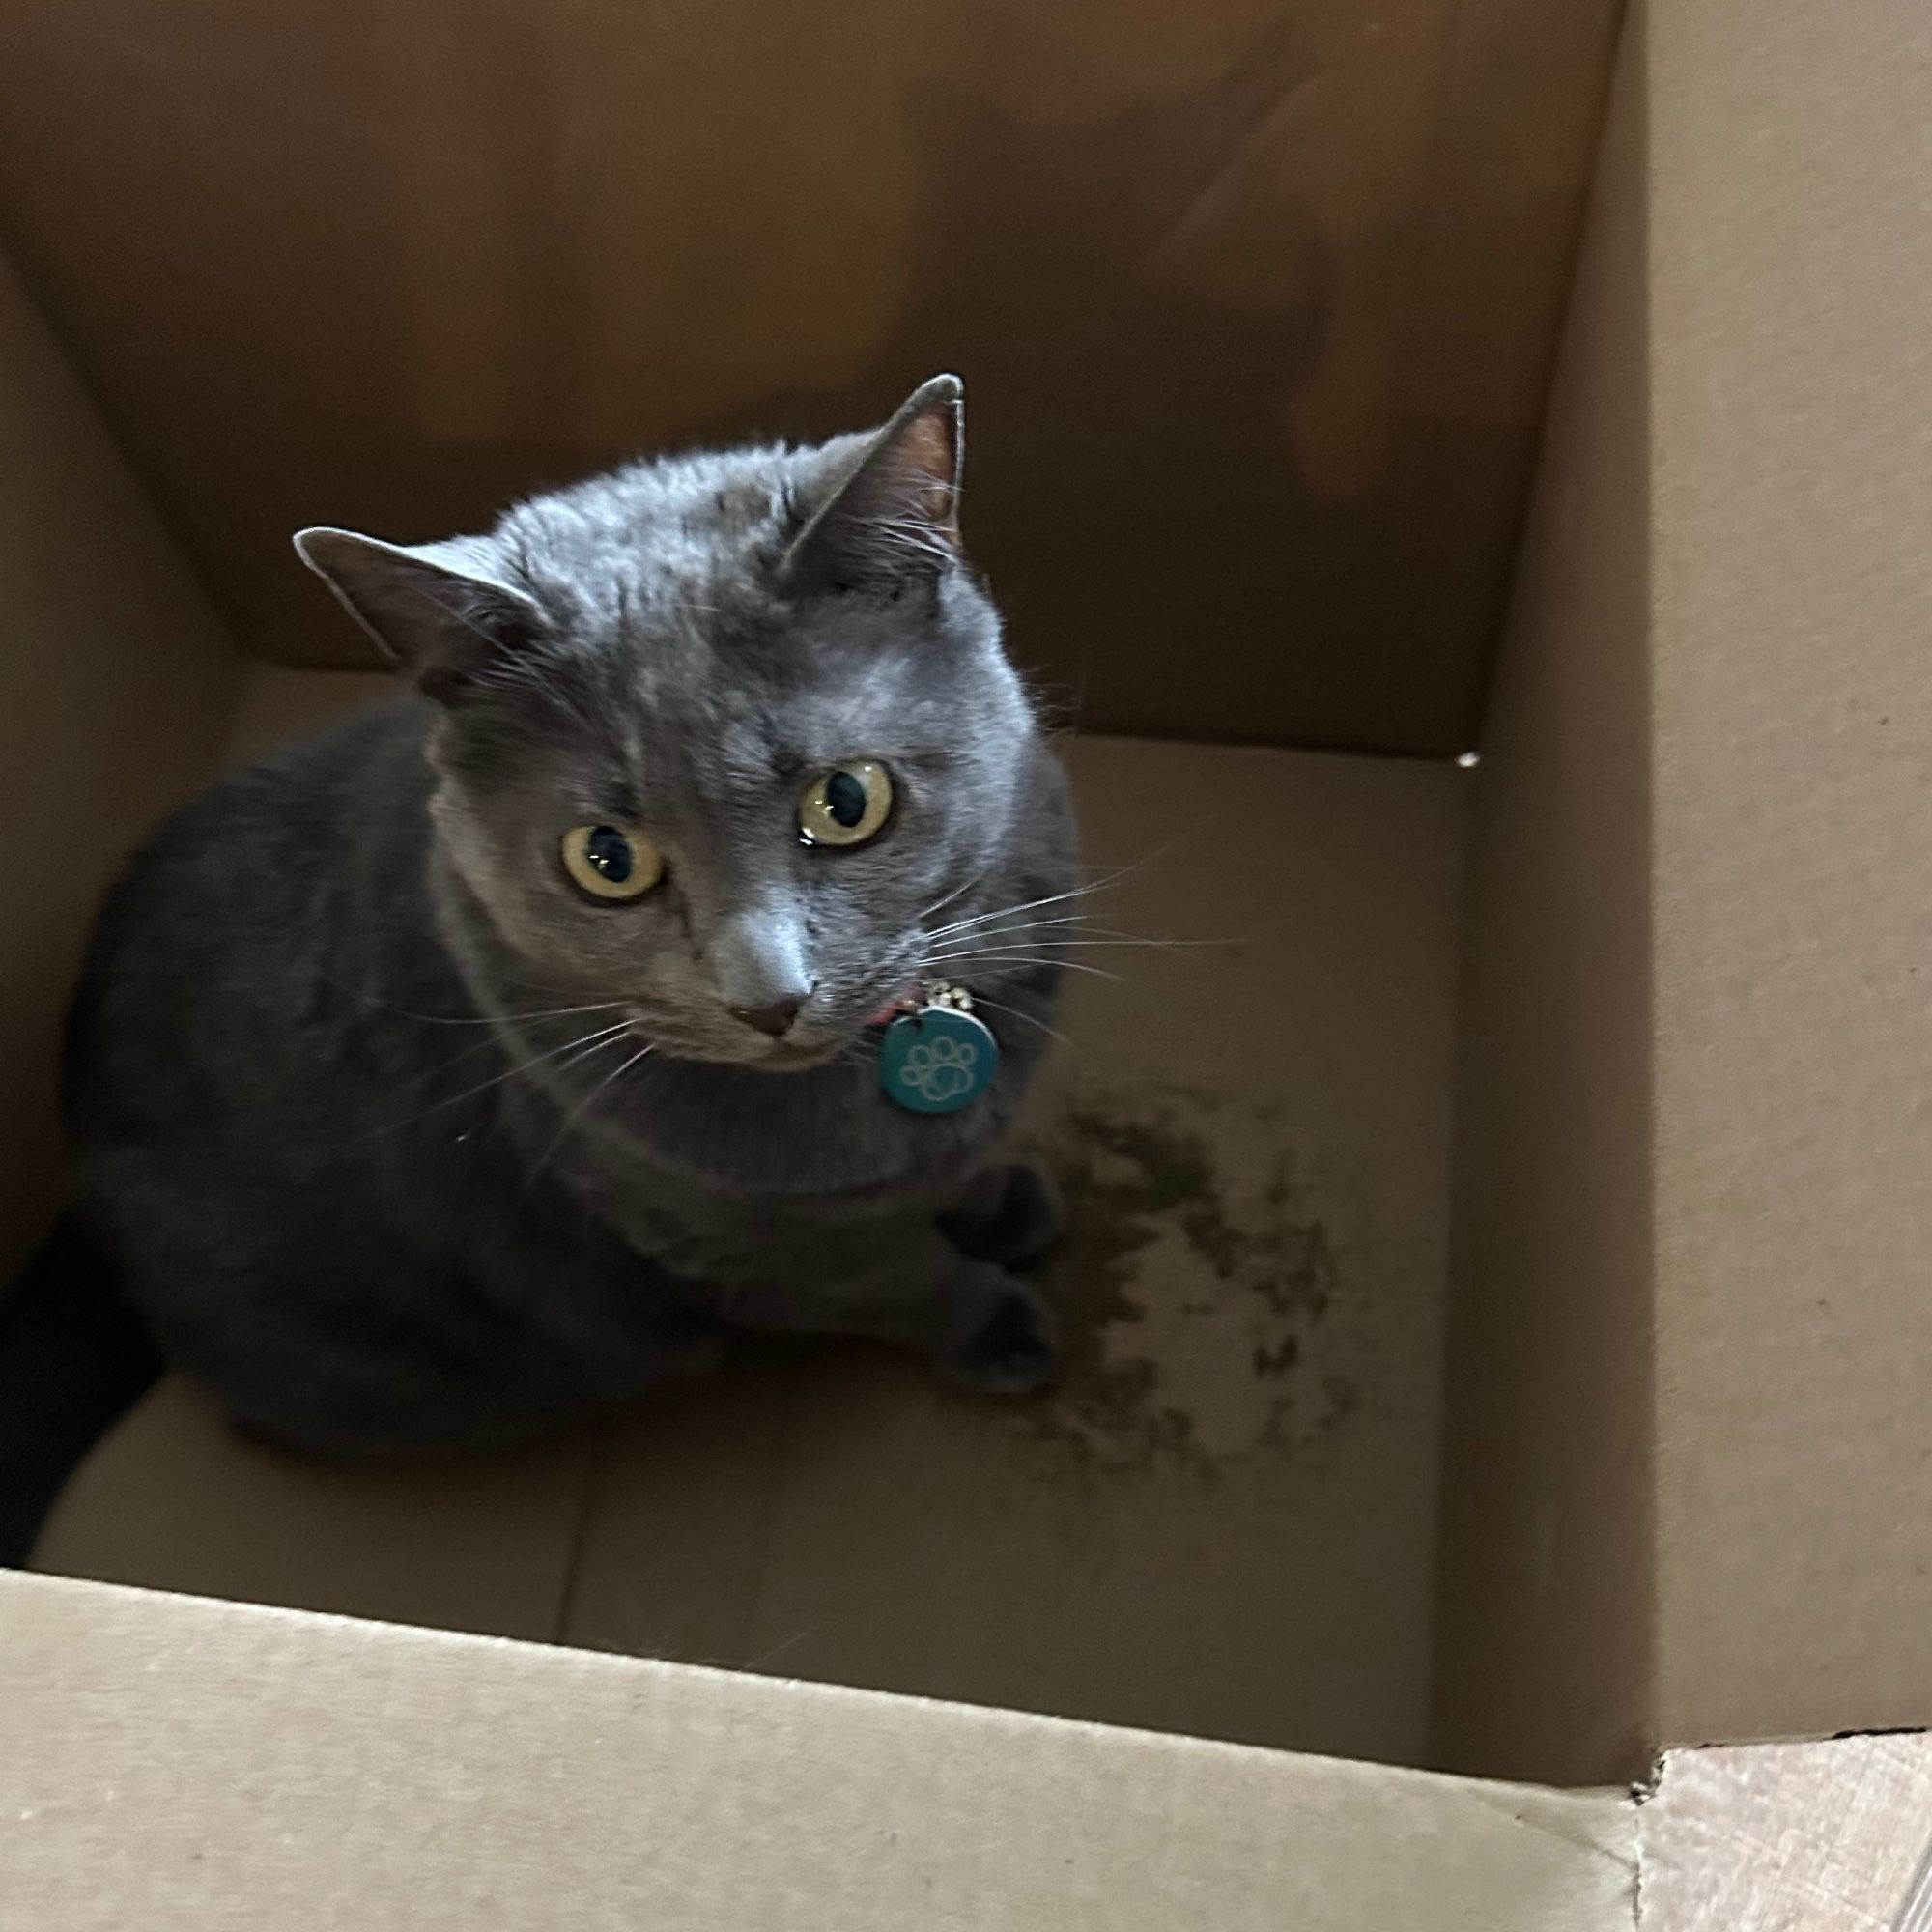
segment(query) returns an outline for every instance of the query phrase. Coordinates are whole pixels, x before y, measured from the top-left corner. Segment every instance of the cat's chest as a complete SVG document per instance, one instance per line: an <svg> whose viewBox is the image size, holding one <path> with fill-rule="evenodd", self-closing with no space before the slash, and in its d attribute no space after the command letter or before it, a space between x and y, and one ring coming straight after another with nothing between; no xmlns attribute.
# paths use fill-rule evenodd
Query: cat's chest
<svg viewBox="0 0 1932 1932"><path fill-rule="evenodd" d="M801 1076L719 1075L719 1069L668 1069L626 1108L582 1138L567 1174L574 1190L632 1245L677 1272L741 1276L761 1272L778 1247L839 1239L855 1228L942 1207L995 1147L1010 1117L1013 1095L994 1092L959 1114L923 1117L892 1102L869 1066L846 1064Z"/></svg>

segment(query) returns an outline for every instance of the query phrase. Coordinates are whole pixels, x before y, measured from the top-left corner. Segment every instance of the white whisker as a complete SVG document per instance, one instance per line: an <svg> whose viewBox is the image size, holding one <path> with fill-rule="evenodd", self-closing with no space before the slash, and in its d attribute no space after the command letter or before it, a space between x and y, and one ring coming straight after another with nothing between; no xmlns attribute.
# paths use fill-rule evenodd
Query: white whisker
<svg viewBox="0 0 1932 1932"><path fill-rule="evenodd" d="M1182 940L1154 935L1138 934L1087 925L1083 915L1028 923L1009 926L991 927L952 936L979 941L996 939L1030 940L1032 934L1073 925L1082 928L1076 935L1055 936L1038 940L1038 944L1056 946L1078 945L1112 945L1145 947L1179 951L1209 949L1234 943L1221 940Z"/></svg>
<svg viewBox="0 0 1932 1932"><path fill-rule="evenodd" d="M497 1026L613 1010L623 1007L624 1002L612 1000L528 1011L514 1009L472 1016L444 1016L418 1012L377 1000L370 996L362 996L381 1009L420 1023L448 1026Z"/></svg>
<svg viewBox="0 0 1932 1932"><path fill-rule="evenodd" d="M977 993L973 996L975 1009L982 1008L1021 1020L1037 1029L1062 1045L1071 1049L1074 1044L1067 1036L1044 1021L1015 1007Z"/></svg>
<svg viewBox="0 0 1932 1932"><path fill-rule="evenodd" d="M629 1030L630 1022L626 1020L597 1033L566 1043L529 1060L521 1060L490 1078L454 1095L445 1098L401 1121L372 1129L368 1134L356 1138L371 1138L384 1133L400 1131L448 1108L474 1097L520 1074L532 1073L548 1063L595 1045Z"/></svg>
<svg viewBox="0 0 1932 1932"><path fill-rule="evenodd" d="M1122 976L1083 962L1042 957L1038 953L1005 951L976 951L965 952L939 955L927 963L951 962L955 964L975 961L1006 965L1019 964L1051 967L1057 970L1084 973L1127 984Z"/></svg>
<svg viewBox="0 0 1932 1932"><path fill-rule="evenodd" d="M1023 945L1043 949L1147 948L1163 951L1190 951L1212 942L1182 942L1125 935L1029 938L1024 929L997 933L968 935L974 939L1005 939L1015 947ZM928 954L928 959L947 956L943 954Z"/></svg>
<svg viewBox="0 0 1932 1932"><path fill-rule="evenodd" d="M1100 881L1015 905L1002 907L935 928L926 936L931 939L942 939L1003 919L1042 907L1062 903L1106 888L1110 881Z"/></svg>
<svg viewBox="0 0 1932 1932"><path fill-rule="evenodd" d="M1019 904L997 908L935 929L927 937L937 939L1004 918L1074 899L1110 889L1154 863L1172 849L1173 840L1138 861L1107 872L1100 877L1065 891Z"/></svg>
<svg viewBox="0 0 1932 1932"><path fill-rule="evenodd" d="M922 911L917 917L920 923L952 903L983 882L998 864L997 860L987 866Z"/></svg>
<svg viewBox="0 0 1932 1932"><path fill-rule="evenodd" d="M526 1194L533 1186L543 1168L560 1148L590 1104L606 1092L612 1083L657 1050L655 1042L647 1042L596 1084L568 1110L558 1130L532 1167L526 1182Z"/></svg>

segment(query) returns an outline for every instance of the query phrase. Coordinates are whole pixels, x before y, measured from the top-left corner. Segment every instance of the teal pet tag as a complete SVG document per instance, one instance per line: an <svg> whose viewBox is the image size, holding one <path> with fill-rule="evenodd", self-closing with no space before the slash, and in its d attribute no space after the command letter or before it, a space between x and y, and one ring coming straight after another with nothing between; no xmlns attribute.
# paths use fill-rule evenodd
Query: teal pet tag
<svg viewBox="0 0 1932 1932"><path fill-rule="evenodd" d="M984 1093L997 1073L1000 1047L988 1026L970 1011L966 995L955 989L927 987L923 1005L892 1020L885 1031L878 1056L879 1082L888 1097L898 1106L921 1114L944 1114L965 1108Z"/></svg>

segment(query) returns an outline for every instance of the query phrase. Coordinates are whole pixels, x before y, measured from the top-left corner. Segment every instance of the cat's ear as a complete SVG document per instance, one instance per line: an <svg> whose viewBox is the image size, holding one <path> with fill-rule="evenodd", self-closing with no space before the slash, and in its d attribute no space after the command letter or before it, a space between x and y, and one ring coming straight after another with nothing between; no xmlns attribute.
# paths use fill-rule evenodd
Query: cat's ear
<svg viewBox="0 0 1932 1932"><path fill-rule="evenodd" d="M293 543L302 561L322 579L352 616L431 696L449 701L480 671L526 644L537 634L542 618L534 602L511 582L495 546L485 538L461 538L416 546L400 546L347 530L317 526L298 532Z"/></svg>
<svg viewBox="0 0 1932 1932"><path fill-rule="evenodd" d="M935 578L956 561L961 551L958 513L964 451L963 384L955 375L939 375L919 386L884 427L835 465L823 500L810 506L809 520L788 548L781 567L781 582L806 586L851 588L888 587L913 578Z"/></svg>

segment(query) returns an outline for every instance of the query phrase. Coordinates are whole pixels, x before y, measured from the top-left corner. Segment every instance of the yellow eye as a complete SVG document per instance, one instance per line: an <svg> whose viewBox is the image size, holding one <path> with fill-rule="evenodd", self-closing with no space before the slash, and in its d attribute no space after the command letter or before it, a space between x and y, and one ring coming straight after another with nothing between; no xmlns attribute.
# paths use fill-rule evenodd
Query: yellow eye
<svg viewBox="0 0 1932 1932"><path fill-rule="evenodd" d="M651 891L665 872L662 856L654 845L636 831L606 824L577 826L563 836L561 846L562 861L572 881L585 893L604 901L633 900Z"/></svg>
<svg viewBox="0 0 1932 1932"><path fill-rule="evenodd" d="M884 766L872 761L855 760L832 769L817 779L800 803L798 821L803 837L808 843L849 847L866 843L878 834L891 814L894 799L892 782Z"/></svg>

